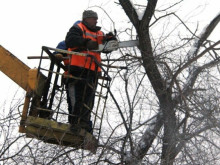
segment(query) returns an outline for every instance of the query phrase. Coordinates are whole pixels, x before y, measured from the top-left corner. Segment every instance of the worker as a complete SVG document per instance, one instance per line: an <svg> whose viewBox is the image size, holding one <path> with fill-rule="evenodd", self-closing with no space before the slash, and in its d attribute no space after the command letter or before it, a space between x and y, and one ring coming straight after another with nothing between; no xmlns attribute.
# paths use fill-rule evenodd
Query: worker
<svg viewBox="0 0 220 165"><path fill-rule="evenodd" d="M67 50L67 46L66 45L65 40L61 41L60 41L57 46L56 48L59 49L63 50ZM63 56L67 56L66 55L65 53L60 53L55 51L54 53L53 53L58 60L62 61ZM79 21L77 21L72 25L74 26L81 22L82 21L77 20Z"/></svg>
<svg viewBox="0 0 220 165"><path fill-rule="evenodd" d="M65 44L69 51L79 52L88 54L90 56L69 55L70 58L68 70L69 74L75 78L69 78L66 84L67 95L68 109L70 114L68 119L70 124L72 125L71 129L76 130L74 129L82 128L86 129L88 132L92 132L91 112L93 108L94 104L95 93L97 85L98 77L101 73L101 69L95 62L96 60L99 64L101 61L100 52L92 51L98 49L98 44L103 44L107 39L109 40L110 38L115 39L115 36L111 33L104 35L100 27L96 25L97 23L98 17L97 13L91 10L85 10L82 15L82 21L79 22L73 25L68 32L65 39Z"/></svg>

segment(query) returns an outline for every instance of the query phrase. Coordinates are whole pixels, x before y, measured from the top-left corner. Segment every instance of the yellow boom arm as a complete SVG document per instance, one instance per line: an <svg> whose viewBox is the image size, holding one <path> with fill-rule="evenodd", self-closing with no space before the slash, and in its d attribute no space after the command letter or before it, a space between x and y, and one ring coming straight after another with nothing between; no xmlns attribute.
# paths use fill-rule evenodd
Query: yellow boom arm
<svg viewBox="0 0 220 165"><path fill-rule="evenodd" d="M30 69L30 68L16 57L15 56L0 45L0 70L21 87L25 90L27 91L28 87L28 73Z"/></svg>

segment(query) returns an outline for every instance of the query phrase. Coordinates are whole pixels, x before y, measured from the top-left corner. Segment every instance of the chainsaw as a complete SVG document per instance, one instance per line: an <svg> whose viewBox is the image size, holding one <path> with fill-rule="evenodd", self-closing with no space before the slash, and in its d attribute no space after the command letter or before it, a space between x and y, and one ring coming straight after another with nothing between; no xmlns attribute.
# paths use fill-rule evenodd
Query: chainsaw
<svg viewBox="0 0 220 165"><path fill-rule="evenodd" d="M120 42L116 40L111 40L109 41L108 41L103 44L99 44L98 50L94 50L100 52L111 52L116 50L120 48L124 48L137 46L139 45L139 41L137 40L122 41Z"/></svg>

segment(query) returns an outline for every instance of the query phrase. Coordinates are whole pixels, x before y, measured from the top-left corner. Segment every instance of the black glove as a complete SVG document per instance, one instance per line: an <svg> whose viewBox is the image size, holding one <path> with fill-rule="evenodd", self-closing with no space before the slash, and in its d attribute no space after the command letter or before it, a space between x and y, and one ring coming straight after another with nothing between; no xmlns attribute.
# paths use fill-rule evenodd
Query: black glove
<svg viewBox="0 0 220 165"><path fill-rule="evenodd" d="M110 32L106 34L106 41L115 40L117 40L115 35L111 32Z"/></svg>
<svg viewBox="0 0 220 165"><path fill-rule="evenodd" d="M61 61L63 60L63 55L59 53L55 54L56 59L60 62Z"/></svg>
<svg viewBox="0 0 220 165"><path fill-rule="evenodd" d="M90 40L86 42L86 48L90 50L94 50L98 49L98 43L94 41Z"/></svg>

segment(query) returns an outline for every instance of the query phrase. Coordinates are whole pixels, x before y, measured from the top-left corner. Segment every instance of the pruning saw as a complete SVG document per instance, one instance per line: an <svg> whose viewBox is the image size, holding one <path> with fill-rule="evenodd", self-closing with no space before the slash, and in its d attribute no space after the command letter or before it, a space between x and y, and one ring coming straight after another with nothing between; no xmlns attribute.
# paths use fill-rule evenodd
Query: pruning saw
<svg viewBox="0 0 220 165"><path fill-rule="evenodd" d="M139 41L137 40L122 41L120 42L116 40L111 40L103 44L99 44L98 50L95 51L102 52L109 52L114 51L120 48L132 47L137 46L139 45Z"/></svg>

